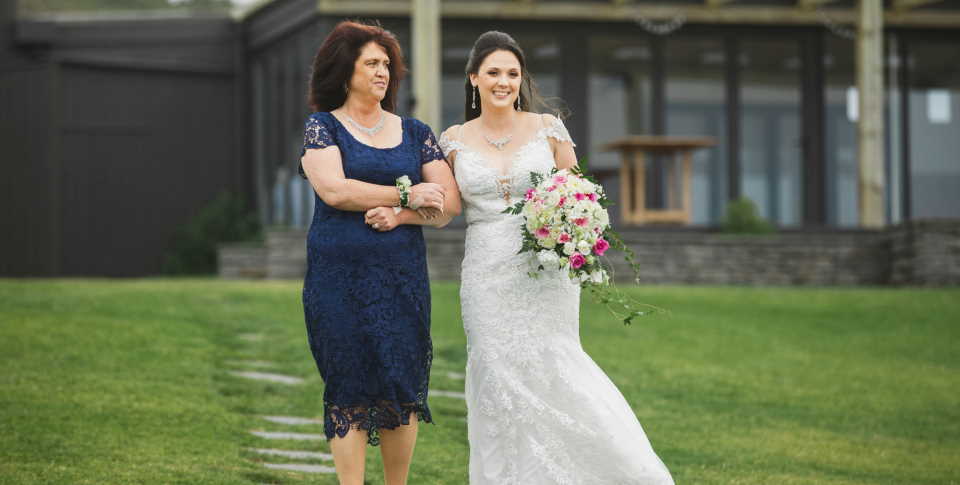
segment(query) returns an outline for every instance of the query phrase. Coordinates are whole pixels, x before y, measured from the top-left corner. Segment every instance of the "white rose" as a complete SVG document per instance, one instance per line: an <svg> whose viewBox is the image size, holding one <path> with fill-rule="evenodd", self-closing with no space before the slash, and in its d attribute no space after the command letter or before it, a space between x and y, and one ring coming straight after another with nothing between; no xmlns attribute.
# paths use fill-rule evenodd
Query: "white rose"
<svg viewBox="0 0 960 485"><path fill-rule="evenodd" d="M568 242L563 244L563 253L569 256L573 254L576 248L573 242Z"/></svg>
<svg viewBox="0 0 960 485"><path fill-rule="evenodd" d="M556 190L551 192L546 196L545 200L545 204L549 207L556 207L559 203L561 196Z"/></svg>
<svg viewBox="0 0 960 485"><path fill-rule="evenodd" d="M577 248L581 253L585 255L589 255L591 250L591 246L587 240L580 240L578 244L577 243Z"/></svg>
<svg viewBox="0 0 960 485"><path fill-rule="evenodd" d="M540 251L537 253L537 257L540 263L547 267L556 267L559 262L559 257L554 251L550 250L546 250L544 251Z"/></svg>
<svg viewBox="0 0 960 485"><path fill-rule="evenodd" d="M595 283L600 284L604 282L604 275L605 277L603 270L596 270L590 274L590 278L591 282Z"/></svg>
<svg viewBox="0 0 960 485"><path fill-rule="evenodd" d="M541 247L548 249L552 249L556 247L556 240L551 238L547 238L540 240L540 242L539 243Z"/></svg>

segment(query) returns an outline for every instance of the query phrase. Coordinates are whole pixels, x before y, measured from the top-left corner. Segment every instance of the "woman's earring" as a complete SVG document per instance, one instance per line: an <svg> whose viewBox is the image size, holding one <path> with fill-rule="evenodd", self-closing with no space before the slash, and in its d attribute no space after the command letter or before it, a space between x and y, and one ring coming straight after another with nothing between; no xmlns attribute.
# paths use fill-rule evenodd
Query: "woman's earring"
<svg viewBox="0 0 960 485"><path fill-rule="evenodd" d="M477 93L478 89L475 85L472 90L472 102L471 106L473 110L477 108L476 103Z"/></svg>
<svg viewBox="0 0 960 485"><path fill-rule="evenodd" d="M519 96L518 95L515 106L516 111L520 112L521 110L521 108Z"/></svg>
<svg viewBox="0 0 960 485"><path fill-rule="evenodd" d="M348 94L349 92L349 87L346 82L343 86L345 94Z"/></svg>

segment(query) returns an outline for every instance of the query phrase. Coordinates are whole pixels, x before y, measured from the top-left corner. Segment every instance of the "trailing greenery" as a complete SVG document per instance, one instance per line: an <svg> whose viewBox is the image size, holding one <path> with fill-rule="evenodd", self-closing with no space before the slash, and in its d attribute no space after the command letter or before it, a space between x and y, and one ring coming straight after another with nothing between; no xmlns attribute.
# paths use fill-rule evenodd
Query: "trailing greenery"
<svg viewBox="0 0 960 485"><path fill-rule="evenodd" d="M216 271L217 245L221 243L232 242L259 241L262 237L259 223L255 214L247 210L243 201L239 198L227 192L223 192L205 207L191 220L176 231L162 269L164 274L211 274Z"/></svg>
<svg viewBox="0 0 960 485"><path fill-rule="evenodd" d="M775 228L767 221L760 216L756 206L749 198L743 196L728 203L722 225L722 232L744 234L766 234L775 232Z"/></svg>
<svg viewBox="0 0 960 485"><path fill-rule="evenodd" d="M581 332L585 349L624 394L678 483L705 485L741 484L926 485L960 483L960 411L959 290L640 287L627 289L633 297L671 309L670 316L653 316L625 328L600 305L583 300ZM214 484L293 483L334 485L334 477L268 470L260 462L290 462L281 458L256 456L249 447L329 451L326 442L267 441L247 433L251 430L322 432L319 425L287 426L265 422L263 415L319 416L323 386L307 347L298 282L229 282L201 279L145 280L0 280L0 484L130 484L153 483ZM421 485L464 485L467 481L466 406L461 399L431 395L430 404L437 424L421 426L409 483ZM431 389L462 391L466 354L456 283L434 283L432 329L435 353ZM273 367L253 369L305 377L304 385L290 386L245 380L231 375L246 360L270 361ZM367 484L384 483L378 448L368 448Z"/></svg>

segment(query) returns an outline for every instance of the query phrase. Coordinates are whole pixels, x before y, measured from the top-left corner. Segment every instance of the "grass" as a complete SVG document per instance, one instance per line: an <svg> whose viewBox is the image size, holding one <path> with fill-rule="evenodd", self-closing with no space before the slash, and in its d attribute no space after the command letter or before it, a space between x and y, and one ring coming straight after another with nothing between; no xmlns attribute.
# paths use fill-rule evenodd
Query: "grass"
<svg viewBox="0 0 960 485"><path fill-rule="evenodd" d="M693 288L636 288L636 297L671 310L670 316L646 319L626 329L589 301L583 306L583 345L625 394L679 484L960 484L960 292L955 290ZM325 442L268 443L247 433L251 429L320 432L320 426L296 427L266 423L258 415L318 416L322 385L307 349L297 283L167 279L161 280L0 280L0 484L247 483L335 483L335 479L263 469L247 447L329 450ZM464 402L452 398L431 397L431 406L438 424L422 426L410 484L466 484L467 450ZM463 371L465 356L456 285L440 282L433 287L435 360L431 388L461 391L463 382L446 374ZM275 361L274 371L308 378L303 387L260 383L230 376L238 360ZM383 483L378 451L368 449L368 483ZM260 341L237 338L244 333L262 335Z"/></svg>

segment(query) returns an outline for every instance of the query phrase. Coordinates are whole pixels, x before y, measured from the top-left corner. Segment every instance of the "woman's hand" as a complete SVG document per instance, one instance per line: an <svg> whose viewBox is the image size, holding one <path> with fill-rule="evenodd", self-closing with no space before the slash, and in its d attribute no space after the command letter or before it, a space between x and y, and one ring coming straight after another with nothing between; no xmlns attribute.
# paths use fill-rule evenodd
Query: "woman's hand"
<svg viewBox="0 0 960 485"><path fill-rule="evenodd" d="M382 232L390 231L396 228L399 224L397 215L393 207L378 207L368 210L365 214L365 223L369 225L375 230Z"/></svg>
<svg viewBox="0 0 960 485"><path fill-rule="evenodd" d="M410 192L410 196L409 208L416 210L423 208L435 208L442 212L445 194L445 190L443 186L436 183L424 182L411 187Z"/></svg>

